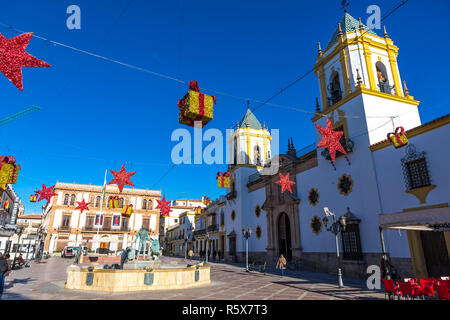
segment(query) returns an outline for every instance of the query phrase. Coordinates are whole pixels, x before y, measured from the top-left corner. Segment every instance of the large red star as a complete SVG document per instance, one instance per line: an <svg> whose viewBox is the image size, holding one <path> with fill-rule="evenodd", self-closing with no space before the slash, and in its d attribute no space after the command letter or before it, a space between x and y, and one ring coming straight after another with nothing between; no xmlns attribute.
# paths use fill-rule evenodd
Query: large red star
<svg viewBox="0 0 450 320"><path fill-rule="evenodd" d="M134 187L134 184L131 182L130 177L134 175L137 172L126 172L125 167L123 163L122 167L119 172L112 170L109 171L114 175L114 179L109 182L108 184L118 184L119 190L121 192L122 192L124 185L129 185Z"/></svg>
<svg viewBox="0 0 450 320"><path fill-rule="evenodd" d="M22 79L22 67L50 67L49 64L25 52L27 46L33 35L33 33L25 33L10 39L6 39L0 32L0 70L19 90L23 90Z"/></svg>
<svg viewBox="0 0 450 320"><path fill-rule="evenodd" d="M281 192L282 193L286 190L288 190L292 194L291 185L295 185L295 182L289 180L290 174L288 172L286 176L284 176L280 173L279 172L280 180L275 182L275 183L280 185L282 189Z"/></svg>
<svg viewBox="0 0 450 320"><path fill-rule="evenodd" d="M161 212L164 217L169 216L171 211L170 207L169 205L170 201L166 201L165 197L164 195L162 200L155 200L159 203L158 204L155 209L160 209Z"/></svg>
<svg viewBox="0 0 450 320"><path fill-rule="evenodd" d="M342 146L339 141L344 133L343 131L334 131L331 122L330 118L328 118L327 123L327 127L323 128L316 124L315 125L319 131L322 136L322 140L320 142L317 146L319 148L328 148L332 161L335 162L336 151L340 151L341 153L346 154L346 152Z"/></svg>
<svg viewBox="0 0 450 320"><path fill-rule="evenodd" d="M43 183L42 185L42 189L38 191L35 191L36 194L39 194L40 198L39 196L38 202L39 202L44 199L46 199L49 203L52 196L57 196L57 195L54 191L53 193L54 185L50 187L47 188Z"/></svg>
<svg viewBox="0 0 450 320"><path fill-rule="evenodd" d="M90 211L89 210L88 205L91 203L86 203L84 199L83 198L81 202L79 202L77 201L78 206L75 209L77 210L78 208L81 212L81 214L82 214L84 210Z"/></svg>

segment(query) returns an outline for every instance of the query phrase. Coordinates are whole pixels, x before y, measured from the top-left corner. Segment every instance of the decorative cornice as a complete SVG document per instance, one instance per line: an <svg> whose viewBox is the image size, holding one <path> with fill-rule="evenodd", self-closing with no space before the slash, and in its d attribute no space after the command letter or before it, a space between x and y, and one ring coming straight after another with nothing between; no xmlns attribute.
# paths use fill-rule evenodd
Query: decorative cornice
<svg viewBox="0 0 450 320"><path fill-rule="evenodd" d="M362 86L356 86L353 92L348 95L330 107L324 110L311 119L312 122L315 122L348 102L361 94L366 94L383 98L399 102L401 102L417 106L421 103L420 102L406 97L401 97L369 89Z"/></svg>

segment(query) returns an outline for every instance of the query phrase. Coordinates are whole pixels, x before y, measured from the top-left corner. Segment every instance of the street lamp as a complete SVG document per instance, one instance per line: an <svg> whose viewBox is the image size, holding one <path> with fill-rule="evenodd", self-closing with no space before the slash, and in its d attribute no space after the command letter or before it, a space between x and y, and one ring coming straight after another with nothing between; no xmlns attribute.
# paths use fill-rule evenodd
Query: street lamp
<svg viewBox="0 0 450 320"><path fill-rule="evenodd" d="M326 230L332 232L335 236L336 248L338 268L338 280L339 288L343 288L344 287L342 279L341 265L339 253L338 236L338 234L345 230L346 224L346 218L345 216L341 216L337 222L336 220L336 216L334 213L330 212L328 208L326 206L324 209L326 215L323 219L323 220ZM329 220L330 215L333 219L333 223L328 228Z"/></svg>
<svg viewBox="0 0 450 320"><path fill-rule="evenodd" d="M209 246L209 234L207 231L206 236L206 263L208 263Z"/></svg>
<svg viewBox="0 0 450 320"><path fill-rule="evenodd" d="M187 257L187 245L188 237L186 233L184 236L184 258L186 261Z"/></svg>
<svg viewBox="0 0 450 320"><path fill-rule="evenodd" d="M20 238L24 230L24 227L22 226L17 226L16 233L18 236L18 240L15 252L13 263L12 269L14 269L16 264L17 257L17 253L20 245Z"/></svg>
<svg viewBox="0 0 450 320"><path fill-rule="evenodd" d="M246 272L250 272L249 271L248 265L249 267L248 260L248 239L250 238L252 231L252 229L247 226L244 230L243 228L242 231L243 235L246 240Z"/></svg>

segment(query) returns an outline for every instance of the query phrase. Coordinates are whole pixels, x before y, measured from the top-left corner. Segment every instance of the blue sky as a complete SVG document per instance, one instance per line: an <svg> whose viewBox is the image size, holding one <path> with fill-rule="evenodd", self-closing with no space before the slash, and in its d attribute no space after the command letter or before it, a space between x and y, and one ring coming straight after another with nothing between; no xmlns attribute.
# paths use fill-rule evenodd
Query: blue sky
<svg viewBox="0 0 450 320"><path fill-rule="evenodd" d="M126 0L106 1L73 0L24 1L2 0L0 4L0 22L43 37L184 80L197 80L200 86L239 96L264 100L312 67L316 58L318 41L325 47L343 14L339 0L313 1L169 1ZM216 187L215 174L225 166L211 165L179 166L157 184L160 177L172 165L170 154L175 142L170 141L172 130L188 127L178 124L177 101L187 92L187 86L111 63L33 38L26 51L50 64L52 68L23 68L24 92L17 90L4 76L0 74L0 92L2 99L1 118L32 105L40 106L42 110L0 128L0 154L14 155L22 168L15 189L23 200L27 213L39 213L39 205L29 203L28 197L44 183L49 186L57 181L102 184L105 169L119 170L124 162L128 171L137 171L132 180L137 188L161 189L168 199L208 196L215 198L224 192ZM395 44L400 48L398 61L402 78L406 81L412 95L420 102L422 123L448 113L449 96L447 82L449 67L446 55L449 49L450 3L445 0L427 2L412 0L383 22ZM280 130L281 151L286 151L286 140L292 136L297 150L314 142L314 130L310 115L265 105L254 113L260 121ZM318 80L311 74L276 98L273 103L314 111L315 97L319 96ZM224 132L242 118L246 110L246 101L218 95L213 118L206 128L218 128ZM350 1L349 14L367 21L366 7L374 4L380 6L382 16L398 4L399 0L375 1ZM66 7L76 3L81 9L81 30L69 30L66 26ZM0 32L8 38L16 36L17 32L0 27ZM108 181L113 178L108 171Z"/></svg>

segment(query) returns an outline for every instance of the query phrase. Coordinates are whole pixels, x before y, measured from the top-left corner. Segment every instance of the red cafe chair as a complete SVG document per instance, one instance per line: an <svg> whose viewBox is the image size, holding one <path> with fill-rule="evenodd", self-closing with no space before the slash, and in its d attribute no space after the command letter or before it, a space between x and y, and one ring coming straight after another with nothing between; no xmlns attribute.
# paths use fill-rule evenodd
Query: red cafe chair
<svg viewBox="0 0 450 320"><path fill-rule="evenodd" d="M438 281L436 287L437 295L437 299L440 300L450 300L450 297L449 290L445 283L443 283L440 281Z"/></svg>
<svg viewBox="0 0 450 320"><path fill-rule="evenodd" d="M414 286L413 285L411 282L402 281L398 281L399 288L400 294L403 297L407 298L411 298L413 299L417 297L422 296L422 293L418 287Z"/></svg>
<svg viewBox="0 0 450 320"><path fill-rule="evenodd" d="M397 284L396 286L394 282L391 278L390 280L385 279L381 279L384 285L385 298L385 300L387 295L390 298L391 295L398 296L399 294L399 287Z"/></svg>
<svg viewBox="0 0 450 320"><path fill-rule="evenodd" d="M419 280L420 285L420 289L422 293L422 295L427 296L434 297L435 295L434 286L435 288L435 282L437 282L433 279L428 278L424 278Z"/></svg>

